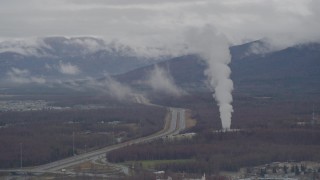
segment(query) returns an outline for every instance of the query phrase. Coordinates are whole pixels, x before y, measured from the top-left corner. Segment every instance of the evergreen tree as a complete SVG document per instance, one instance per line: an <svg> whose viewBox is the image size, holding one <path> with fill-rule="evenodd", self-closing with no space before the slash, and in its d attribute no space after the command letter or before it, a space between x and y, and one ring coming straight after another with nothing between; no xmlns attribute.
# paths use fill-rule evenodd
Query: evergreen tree
<svg viewBox="0 0 320 180"><path fill-rule="evenodd" d="M274 167L273 166L272 171L275 175L277 172L277 171L276 167Z"/></svg>
<svg viewBox="0 0 320 180"><path fill-rule="evenodd" d="M290 169L291 173L293 173L295 172L295 170L294 166L291 166L291 171Z"/></svg>
<svg viewBox="0 0 320 180"><path fill-rule="evenodd" d="M288 168L285 164L283 168L285 174L289 173L288 172Z"/></svg>
<svg viewBox="0 0 320 180"><path fill-rule="evenodd" d="M300 171L298 166L296 164L295 169L295 175L300 175Z"/></svg>

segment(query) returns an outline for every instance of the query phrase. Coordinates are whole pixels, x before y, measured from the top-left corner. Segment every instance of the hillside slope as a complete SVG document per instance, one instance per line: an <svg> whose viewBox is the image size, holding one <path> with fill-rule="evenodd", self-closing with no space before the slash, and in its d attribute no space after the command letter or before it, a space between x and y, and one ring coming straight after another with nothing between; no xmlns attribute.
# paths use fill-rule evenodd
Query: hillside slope
<svg viewBox="0 0 320 180"><path fill-rule="evenodd" d="M232 72L231 78L234 80L235 91L250 92L267 92L270 94L277 91L284 92L291 88L291 91L304 92L312 91L314 93L320 89L320 44L308 44L291 47L278 51L270 53L258 55L256 54L248 54L250 46L246 43L245 45L235 46L231 48L232 62L230 65ZM203 73L206 67L205 63L198 56L192 55L178 57L167 61L158 63L157 66L161 67L167 71L173 78L177 85L192 91L201 90L205 89L205 84L206 78ZM115 77L120 81L133 85L137 85L147 78L152 70L154 69L154 65L140 68L124 74Z"/></svg>

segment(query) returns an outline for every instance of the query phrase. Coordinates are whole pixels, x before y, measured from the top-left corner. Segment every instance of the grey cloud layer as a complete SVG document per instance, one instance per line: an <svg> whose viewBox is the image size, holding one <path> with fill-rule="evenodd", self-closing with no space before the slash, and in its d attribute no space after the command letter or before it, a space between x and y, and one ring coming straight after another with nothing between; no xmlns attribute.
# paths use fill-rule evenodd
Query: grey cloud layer
<svg viewBox="0 0 320 180"><path fill-rule="evenodd" d="M320 37L319 10L319 0L227 0L223 1L213 0L177 0L173 1L165 0L161 1L149 0L61 0L31 0L27 1L9 0L2 0L0 3L0 22L1 26L0 31L0 38L12 38L55 35L77 36L82 35L95 35L104 37L108 39L114 38L135 46L167 46L171 44L175 45L181 43L182 39L182 32L191 27L200 27L206 24L213 24L218 30L226 35L231 43L240 43L247 40L253 40L263 38L268 38L275 44L282 46L290 45L296 43L312 41L319 41Z"/></svg>

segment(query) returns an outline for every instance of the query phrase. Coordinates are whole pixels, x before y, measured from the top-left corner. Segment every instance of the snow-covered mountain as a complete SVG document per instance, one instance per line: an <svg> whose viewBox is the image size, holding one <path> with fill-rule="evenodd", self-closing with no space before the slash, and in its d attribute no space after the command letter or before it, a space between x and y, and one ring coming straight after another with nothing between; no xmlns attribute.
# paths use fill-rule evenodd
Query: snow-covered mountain
<svg viewBox="0 0 320 180"><path fill-rule="evenodd" d="M47 37L43 38L39 38L0 42L0 75L2 80L21 82L36 82L40 83L45 80L56 79L80 78L89 76L92 77L100 77L106 74L118 74L130 71L130 70L148 65L158 61L153 59L138 56L133 49L116 41L107 42L102 39L90 37L75 37L71 38L61 37Z"/></svg>

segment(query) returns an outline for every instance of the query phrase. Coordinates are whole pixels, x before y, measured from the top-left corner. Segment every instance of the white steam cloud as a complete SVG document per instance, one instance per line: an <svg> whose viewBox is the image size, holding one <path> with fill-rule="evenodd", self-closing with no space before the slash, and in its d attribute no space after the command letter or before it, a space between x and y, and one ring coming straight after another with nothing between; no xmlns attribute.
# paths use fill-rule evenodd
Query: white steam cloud
<svg viewBox="0 0 320 180"><path fill-rule="evenodd" d="M164 69L157 66L150 72L150 76L148 80L147 79L147 84L155 90L155 91L164 93L169 95L178 96L182 94L184 92L178 87L177 87L172 78L167 71L164 70Z"/></svg>
<svg viewBox="0 0 320 180"><path fill-rule="evenodd" d="M205 72L205 74L208 78L210 84L214 91L214 97L219 107L220 115L221 120L223 129L230 129L231 125L231 120L233 109L231 104L233 100L232 96L233 84L232 80L230 78L231 71L228 65L231 61L231 56L230 54L228 42L224 35L217 32L216 29L208 25L201 29L190 29L187 34L188 43L190 47L193 52L199 54L206 62L208 67Z"/></svg>

